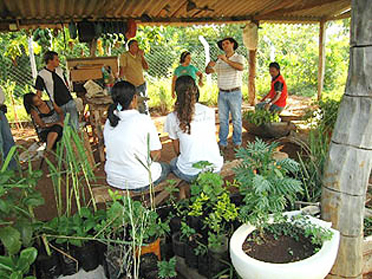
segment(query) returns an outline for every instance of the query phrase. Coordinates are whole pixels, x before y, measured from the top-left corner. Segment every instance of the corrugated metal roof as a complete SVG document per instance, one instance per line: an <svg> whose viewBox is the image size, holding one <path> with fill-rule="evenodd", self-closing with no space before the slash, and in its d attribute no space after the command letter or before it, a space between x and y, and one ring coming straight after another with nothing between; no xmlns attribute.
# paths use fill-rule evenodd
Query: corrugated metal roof
<svg viewBox="0 0 372 279"><path fill-rule="evenodd" d="M0 0L0 29L4 29L10 23L16 23L20 26L48 25L68 22L72 19L78 21L86 18L90 20L121 20L132 18L143 24L181 24L235 22L251 20L282 22L313 22L337 18L343 12L351 7L351 0L167 0L163 1L155 0Z"/></svg>

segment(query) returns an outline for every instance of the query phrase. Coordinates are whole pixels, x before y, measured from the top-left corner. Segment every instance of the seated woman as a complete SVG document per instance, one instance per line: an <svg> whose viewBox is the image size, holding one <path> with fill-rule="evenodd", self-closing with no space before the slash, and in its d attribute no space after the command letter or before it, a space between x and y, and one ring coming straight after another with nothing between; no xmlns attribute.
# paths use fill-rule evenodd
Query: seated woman
<svg viewBox="0 0 372 279"><path fill-rule="evenodd" d="M195 83L198 75L199 79L199 83L198 84L201 88L203 85L203 74L193 65L191 65L191 53L187 51L185 51L181 54L180 61L180 65L175 69L173 78L172 79L172 89L171 87L172 98L175 98L175 83L177 78L181 76L191 76L195 81Z"/></svg>
<svg viewBox="0 0 372 279"><path fill-rule="evenodd" d="M201 170L193 167L194 164L203 161L207 161L212 164L215 172L219 172L223 165L223 158L220 153L216 138L215 118L215 114L213 110L201 104L197 103L197 87L193 78L189 76L181 76L176 80L175 89L177 96L177 100L175 106L175 111L169 114L166 119L164 129L172 140L174 149L178 156L171 161L171 168L173 173L180 178L188 182L194 181Z"/></svg>
<svg viewBox="0 0 372 279"><path fill-rule="evenodd" d="M50 101L44 101L37 95L33 93L29 93L24 95L24 106L28 114L30 114L34 121L36 125L36 129L41 141L46 142L46 150L51 150L55 145L61 138L63 133L63 128L64 114L60 107Z"/></svg>
<svg viewBox="0 0 372 279"><path fill-rule="evenodd" d="M137 98L135 86L126 81L122 81L115 84L112 89L111 94L113 102L108 109L108 119L105 124L104 131L104 140L106 148L106 158L105 169L108 184L114 187L124 189L133 190L137 192L143 191L148 189L151 181L156 185L165 179L170 172L170 167L168 164L155 162L153 160L160 159L160 151L162 147L156 128L150 117L140 113L136 110L137 106Z"/></svg>

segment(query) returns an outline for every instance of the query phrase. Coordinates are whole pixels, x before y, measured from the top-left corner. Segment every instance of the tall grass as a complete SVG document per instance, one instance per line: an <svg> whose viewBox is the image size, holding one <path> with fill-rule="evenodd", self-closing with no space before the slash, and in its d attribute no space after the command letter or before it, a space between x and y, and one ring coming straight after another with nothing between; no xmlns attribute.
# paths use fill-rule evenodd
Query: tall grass
<svg viewBox="0 0 372 279"><path fill-rule="evenodd" d="M323 177L325 164L328 152L329 142L330 138L327 132L320 130L312 129L309 134L309 143L302 142L302 148L305 152L305 157L298 156L300 165L300 171L299 169L298 177L302 182L304 190L303 200L309 202L320 202L321 193L322 179Z"/></svg>
<svg viewBox="0 0 372 279"><path fill-rule="evenodd" d="M90 182L95 180L95 176L91 165L88 160L82 136L69 125L69 114L65 120L62 139L57 145L57 148L54 154L54 159L45 158L49 169L49 176L52 180L57 211L59 216L65 215L71 217L72 205L73 198L74 199L79 213L81 208L92 203L95 212L97 209ZM90 193L91 199L86 199L85 194L85 187L88 191ZM65 202L63 198L63 192L65 192Z"/></svg>

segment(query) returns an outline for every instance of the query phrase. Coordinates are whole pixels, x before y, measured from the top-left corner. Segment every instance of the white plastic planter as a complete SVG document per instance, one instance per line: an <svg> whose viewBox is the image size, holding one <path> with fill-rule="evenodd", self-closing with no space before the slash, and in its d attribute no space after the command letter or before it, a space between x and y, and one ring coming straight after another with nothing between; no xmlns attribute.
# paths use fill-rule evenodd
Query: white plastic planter
<svg viewBox="0 0 372 279"><path fill-rule="evenodd" d="M333 236L331 240L324 242L323 246L317 253L310 257L300 261L284 264L267 263L250 257L242 250L242 246L245 240L250 233L255 230L254 226L247 224L240 226L234 233L230 241L230 254L233 265L239 275L244 279L271 279L275 278L286 279L324 279L330 271L335 261L338 251L340 236L339 232L330 228L332 224L312 217L310 217L310 222L325 228L329 228L333 233ZM299 214L301 211L294 211L285 213L288 217Z"/></svg>

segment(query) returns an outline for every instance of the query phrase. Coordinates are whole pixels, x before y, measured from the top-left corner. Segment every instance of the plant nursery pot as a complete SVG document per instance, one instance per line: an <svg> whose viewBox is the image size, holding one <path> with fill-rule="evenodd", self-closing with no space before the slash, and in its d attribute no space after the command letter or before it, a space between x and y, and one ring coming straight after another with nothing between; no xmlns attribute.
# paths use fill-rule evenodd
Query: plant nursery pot
<svg viewBox="0 0 372 279"><path fill-rule="evenodd" d="M175 217L170 220L170 224L169 224L172 235L173 234L179 231L180 231L181 227L181 220L182 222L181 218L177 217Z"/></svg>
<svg viewBox="0 0 372 279"><path fill-rule="evenodd" d="M144 278L148 278L149 277L148 275L153 272L154 272L154 270L156 275L158 270L157 265L158 259L156 255L153 253L148 253L146 254L141 256L140 265L140 277Z"/></svg>
<svg viewBox="0 0 372 279"><path fill-rule="evenodd" d="M158 260L161 260L160 243L160 238L159 238L154 241L148 244L142 246L141 249L141 255L153 253L158 257Z"/></svg>
<svg viewBox="0 0 372 279"><path fill-rule="evenodd" d="M118 246L114 247L110 248L112 249L107 249L105 256L104 266L105 276L110 279L115 279L124 278L125 274L121 274L121 266L122 260L120 257L120 249L122 249Z"/></svg>
<svg viewBox="0 0 372 279"><path fill-rule="evenodd" d="M195 216L187 216L186 221L188 226L191 228L195 229L197 232L200 231L202 223L201 222L199 217Z"/></svg>
<svg viewBox="0 0 372 279"><path fill-rule="evenodd" d="M172 235L172 245L174 254L176 255L184 258L185 256L185 243L181 241L180 240L180 232L178 232Z"/></svg>
<svg viewBox="0 0 372 279"><path fill-rule="evenodd" d="M36 264L37 278L42 279L53 279L58 278L61 274L61 266L60 259L57 253L55 252L50 256L45 255L47 254L39 253L35 264Z"/></svg>
<svg viewBox="0 0 372 279"><path fill-rule="evenodd" d="M60 260L62 264L62 272L64 276L71 275L77 273L80 266L77 255L76 248L71 248L65 253L72 257L72 258L62 254L60 254Z"/></svg>
<svg viewBox="0 0 372 279"><path fill-rule="evenodd" d="M77 255L80 266L87 272L91 271L97 268L99 264L99 258L96 250L96 246L94 242L86 242L84 246L80 247L77 248Z"/></svg>
<svg viewBox="0 0 372 279"><path fill-rule="evenodd" d="M228 238L224 236L221 239L221 246L217 247L213 247L213 248L209 247L208 252L209 258L208 256L209 262L209 278L213 278L214 277L222 271L227 268L227 264L222 261L229 261L228 252Z"/></svg>
<svg viewBox="0 0 372 279"><path fill-rule="evenodd" d="M324 279L331 269L335 261L339 246L340 236L339 232L330 228L332 224L312 217L308 217L310 222L319 226L330 229L333 233L332 239L324 242L319 252L306 259L295 262L277 264L260 261L248 256L242 249L243 244L248 235L256 229L255 227L249 224L244 224L235 231L230 241L230 256L234 267L238 274L244 279L270 279L274 278L287 279ZM294 211L283 214L289 217L300 214L300 211Z"/></svg>
<svg viewBox="0 0 372 279"><path fill-rule="evenodd" d="M194 241L189 241L191 242L186 243L185 248L185 261L188 267L197 269L198 267L198 257L195 253L194 250L195 249L197 245Z"/></svg>
<svg viewBox="0 0 372 279"><path fill-rule="evenodd" d="M296 127L293 123L289 122L277 122L265 124L258 126L249 122L245 120L242 121L242 126L251 134L261 137L268 138L276 138L285 136L289 135L290 131L296 129Z"/></svg>
<svg viewBox="0 0 372 279"><path fill-rule="evenodd" d="M171 237L167 235L166 237L161 238L160 244L161 256L162 259L165 260L169 261L174 255L174 253L172 247L172 241Z"/></svg>
<svg viewBox="0 0 372 279"><path fill-rule="evenodd" d="M199 255L198 258L198 272L199 274L208 278L209 274L209 258L208 254L204 254L206 255Z"/></svg>
<svg viewBox="0 0 372 279"><path fill-rule="evenodd" d="M172 210L173 209L169 206L166 206L158 208L157 207L156 211L161 220L164 221L167 219L169 214Z"/></svg>
<svg viewBox="0 0 372 279"><path fill-rule="evenodd" d="M97 256L99 264L101 264L103 265L105 261L105 254L107 250L107 245L104 243L97 241L96 240L95 246L96 244L96 248Z"/></svg>

